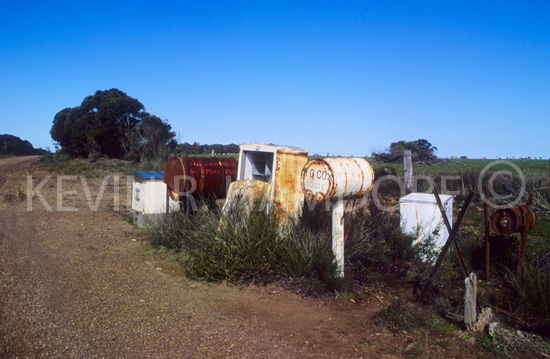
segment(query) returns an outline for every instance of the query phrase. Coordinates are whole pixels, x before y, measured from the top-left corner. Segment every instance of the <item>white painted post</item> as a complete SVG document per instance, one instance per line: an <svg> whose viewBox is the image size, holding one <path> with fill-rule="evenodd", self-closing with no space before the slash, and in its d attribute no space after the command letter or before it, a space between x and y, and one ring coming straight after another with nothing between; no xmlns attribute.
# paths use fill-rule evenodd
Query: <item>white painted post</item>
<svg viewBox="0 0 550 359"><path fill-rule="evenodd" d="M332 249L336 259L337 265L337 276L343 279L344 275L344 202L342 198L339 198L334 204L332 208Z"/></svg>

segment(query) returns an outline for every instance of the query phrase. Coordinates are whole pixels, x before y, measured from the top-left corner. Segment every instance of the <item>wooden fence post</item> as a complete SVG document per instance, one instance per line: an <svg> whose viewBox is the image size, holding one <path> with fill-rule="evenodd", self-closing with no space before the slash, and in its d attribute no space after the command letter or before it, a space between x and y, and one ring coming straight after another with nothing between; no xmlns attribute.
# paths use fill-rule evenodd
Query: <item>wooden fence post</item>
<svg viewBox="0 0 550 359"><path fill-rule="evenodd" d="M473 331L474 325L477 321L476 303L477 289L477 276L472 272L469 277L465 278L464 309L464 321L467 329Z"/></svg>
<svg viewBox="0 0 550 359"><path fill-rule="evenodd" d="M404 153L404 179L406 191L408 193L410 193L412 189L413 174L412 159L412 154L410 150L405 150Z"/></svg>

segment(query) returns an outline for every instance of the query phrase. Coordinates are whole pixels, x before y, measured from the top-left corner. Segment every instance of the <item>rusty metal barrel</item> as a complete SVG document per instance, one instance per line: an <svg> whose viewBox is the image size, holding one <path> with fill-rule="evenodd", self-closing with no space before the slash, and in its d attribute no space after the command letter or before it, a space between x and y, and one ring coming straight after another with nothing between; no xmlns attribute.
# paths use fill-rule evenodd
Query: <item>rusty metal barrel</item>
<svg viewBox="0 0 550 359"><path fill-rule="evenodd" d="M492 225L493 229L498 235L505 236L511 235L512 233L521 232L527 225L527 230L529 230L535 226L537 221L537 216L535 211L530 207L527 214L527 205L513 207L501 208L495 212L492 217ZM528 221L524 221L526 217Z"/></svg>
<svg viewBox="0 0 550 359"><path fill-rule="evenodd" d="M321 202L326 199L349 198L362 196L371 190L374 182L374 172L369 162L362 158L344 157L336 158L319 158L308 161L302 170L301 177L302 190L310 202Z"/></svg>
<svg viewBox="0 0 550 359"><path fill-rule="evenodd" d="M191 157L187 158L188 173L186 173L186 158L182 157L172 157L168 159L164 169L163 178L163 182L167 185L169 194L172 199L178 201L184 192L189 191L192 195L205 196L209 196L213 195L217 198L224 198L226 194L226 189L230 183L236 180L237 174L237 159L230 157L225 158L211 157Z"/></svg>

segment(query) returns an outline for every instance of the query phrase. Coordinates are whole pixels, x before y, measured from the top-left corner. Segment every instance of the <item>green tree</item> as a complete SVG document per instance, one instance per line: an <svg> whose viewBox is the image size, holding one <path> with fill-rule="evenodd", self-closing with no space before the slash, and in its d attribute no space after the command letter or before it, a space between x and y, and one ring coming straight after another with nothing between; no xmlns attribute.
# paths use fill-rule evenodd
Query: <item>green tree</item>
<svg viewBox="0 0 550 359"><path fill-rule="evenodd" d="M72 156L79 157L87 157L94 160L103 155L115 158L122 158L129 154L135 145L144 146L140 142L145 138L145 144L150 138L146 136L138 136L145 131L137 127L145 121L145 127L154 128L156 123L161 133L160 137L154 137L154 140L165 144L176 135L170 131L171 127L145 111L143 104L136 99L117 89L113 89L97 92L93 95L86 97L79 106L72 108L66 108L58 112L55 116L50 133L53 140L59 143L62 149ZM166 135L171 138L165 139ZM158 124L159 120L163 125Z"/></svg>
<svg viewBox="0 0 550 359"><path fill-rule="evenodd" d="M134 138L130 141L139 152L140 160L146 159L157 158L161 156L165 156L168 148L170 147L174 148L175 146L173 138L175 137L175 133L171 130L171 126L165 121L156 116L148 114L144 114L143 118L140 124L135 127L133 132Z"/></svg>
<svg viewBox="0 0 550 359"><path fill-rule="evenodd" d="M430 142L424 139L419 139L415 141L399 141L391 143L389 148L387 151L378 153L373 153L373 155L379 162L399 162L403 161L403 155L404 151L409 150L411 151L413 161L418 162L429 162L437 158L435 154L437 147L433 146Z"/></svg>

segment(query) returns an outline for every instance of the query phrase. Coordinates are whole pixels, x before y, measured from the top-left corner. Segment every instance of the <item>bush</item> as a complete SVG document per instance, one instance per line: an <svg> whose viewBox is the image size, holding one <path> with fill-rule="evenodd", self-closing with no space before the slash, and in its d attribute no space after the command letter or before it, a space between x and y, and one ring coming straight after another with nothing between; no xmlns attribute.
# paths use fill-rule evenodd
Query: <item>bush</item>
<svg viewBox="0 0 550 359"><path fill-rule="evenodd" d="M380 210L374 203L370 202L367 208L361 211L353 217L345 247L346 269L355 283L361 285L370 282L381 282L382 277L386 283L396 283L410 276L424 276L433 260L435 255L433 240L428 240L413 246L414 237L401 232L399 215Z"/></svg>
<svg viewBox="0 0 550 359"><path fill-rule="evenodd" d="M550 324L550 259L546 256L540 256L542 257L532 258L526 263L522 279L518 286L518 290L521 296L533 311L540 315L542 319L546 324Z"/></svg>
<svg viewBox="0 0 550 359"><path fill-rule="evenodd" d="M298 291L319 292L341 288L342 282L336 275L336 265L332 251L330 231L331 225L330 213L319 205L311 212L305 205L300 218L281 226L274 211L253 210L248 212L238 204L232 214L226 217L218 207L189 214L174 212L166 215L162 221L150 229L152 244L180 251L188 274L192 278L216 281L227 280L232 282L255 281L265 283L278 281L284 286ZM417 246L411 246L414 238L401 233L398 215L382 211L371 202L368 207L353 215L345 243L345 277L351 289L377 283L394 283L411 275L422 276L433 261L433 244L429 241Z"/></svg>
<svg viewBox="0 0 550 359"><path fill-rule="evenodd" d="M333 289L337 282L334 276L336 268L329 241L321 233L310 230L298 224L290 224L286 226L280 226L275 211L247 210L238 204L231 216L224 217L221 209L217 208L186 214L175 212L166 215L162 221L150 229L152 244L156 246L163 246L180 251L188 274L192 278L216 281L227 280L232 282L249 281L256 281L265 283L283 279L292 278L299 279L294 281L296 286L304 284L316 291L320 288Z"/></svg>
<svg viewBox="0 0 550 359"><path fill-rule="evenodd" d="M394 332L405 331L414 333L426 327L431 316L418 304L409 302L401 298L391 300L391 303L377 314L376 318L386 325L389 330Z"/></svg>

